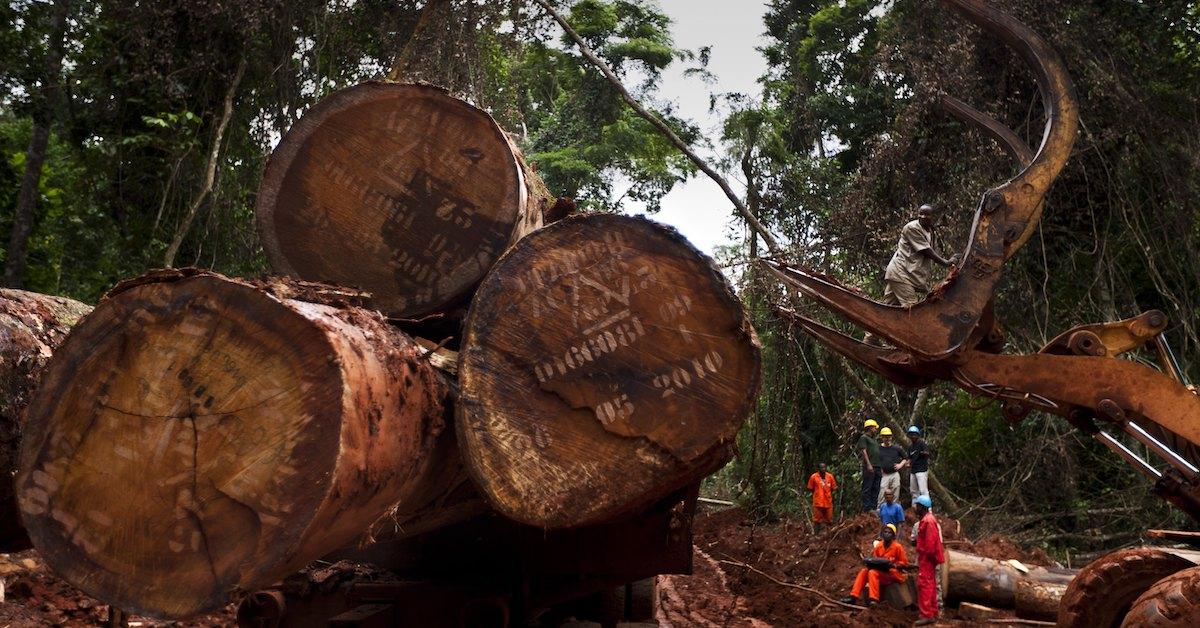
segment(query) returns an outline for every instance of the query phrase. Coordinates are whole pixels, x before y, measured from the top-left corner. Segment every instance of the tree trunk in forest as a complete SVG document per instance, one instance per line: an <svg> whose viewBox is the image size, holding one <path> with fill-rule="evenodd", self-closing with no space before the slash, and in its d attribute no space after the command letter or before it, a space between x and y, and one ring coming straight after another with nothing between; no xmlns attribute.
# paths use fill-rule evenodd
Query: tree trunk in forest
<svg viewBox="0 0 1200 628"><path fill-rule="evenodd" d="M127 610L156 617L179 618L226 605L232 590L256 590L357 539L390 509L396 517L413 517L461 483L453 435L447 424L448 386L424 358L425 351L373 311L286 299L293 292L268 284L265 288L195 270L161 272L122 284L75 328L50 361L41 387L30 404L17 485L18 499L30 538L55 572L87 593Z"/></svg>
<svg viewBox="0 0 1200 628"><path fill-rule="evenodd" d="M91 310L90 306L69 299L16 290L0 289L0 401L0 552L13 552L28 548L29 541L21 524L12 479L17 471L25 409L40 381L43 370L52 353L79 319Z"/></svg>
<svg viewBox="0 0 1200 628"><path fill-rule="evenodd" d="M632 512L720 468L731 458L736 434L755 405L760 375L759 345L742 305L722 273L673 230L644 219L602 214L570 217L524 238L502 258L480 286L466 321L459 367L460 395L457 407L457 429L466 465L495 508L514 520L546 528L563 528L602 522Z"/></svg>
<svg viewBox="0 0 1200 628"><path fill-rule="evenodd" d="M238 65L236 73L227 90L223 103L222 115L216 126L201 187L187 209L164 255L163 266L168 269L174 266L176 256L200 208L212 192L215 185L222 143L229 122L233 112L233 102L246 69L247 60L244 55Z"/></svg>
<svg viewBox="0 0 1200 628"><path fill-rule="evenodd" d="M1057 601L1078 570L1051 570L1041 567L1027 567L1027 573L1006 562L948 549L945 553L946 562L942 566L942 577L943 597L947 600L972 602L998 608L1016 608L1018 585L1022 580L1037 584L1023 585L1026 589L1022 595L1029 612L1036 612L1053 604L1057 613Z"/></svg>
<svg viewBox="0 0 1200 628"><path fill-rule="evenodd" d="M55 0L44 81L39 92L34 94L33 128L26 156L24 173L18 194L5 264L3 281L5 286L19 288L24 287L24 275L27 264L27 244L33 228L33 217L40 191L40 181L50 136L50 126L56 117L60 88L60 79L70 5L70 0Z"/></svg>
<svg viewBox="0 0 1200 628"><path fill-rule="evenodd" d="M543 224L543 212L554 208L555 201L496 122L485 112L432 86L367 83L334 93L309 111L289 132L272 155L259 190L257 213L259 230L267 256L276 272L308 280L326 281L370 291L373 306L394 317L413 318L441 312L465 303L483 276L509 246Z"/></svg>

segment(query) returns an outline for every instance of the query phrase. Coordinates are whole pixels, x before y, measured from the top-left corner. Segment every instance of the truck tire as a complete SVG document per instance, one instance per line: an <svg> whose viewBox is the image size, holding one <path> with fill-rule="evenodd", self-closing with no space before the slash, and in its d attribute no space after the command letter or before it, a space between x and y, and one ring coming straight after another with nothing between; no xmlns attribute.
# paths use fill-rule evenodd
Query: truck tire
<svg viewBox="0 0 1200 628"><path fill-rule="evenodd" d="M1058 625L1067 628L1118 628L1136 599L1161 579L1194 566L1192 562L1168 552L1153 548L1143 547L1113 552L1100 558L1083 568L1070 584L1060 603Z"/></svg>
<svg viewBox="0 0 1200 628"><path fill-rule="evenodd" d="M1200 567L1191 567L1160 580L1136 600L1122 624L1122 628L1188 628L1200 625Z"/></svg>

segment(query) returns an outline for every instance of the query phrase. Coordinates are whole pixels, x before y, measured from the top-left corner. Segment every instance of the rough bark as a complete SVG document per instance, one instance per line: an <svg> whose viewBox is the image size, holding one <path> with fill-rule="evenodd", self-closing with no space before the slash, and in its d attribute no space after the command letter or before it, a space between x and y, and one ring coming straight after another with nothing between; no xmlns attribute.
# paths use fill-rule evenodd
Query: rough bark
<svg viewBox="0 0 1200 628"><path fill-rule="evenodd" d="M20 289L24 284L24 275L27 263L27 243L33 228L33 217L40 191L40 181L49 141L51 124L59 105L60 79L70 5L70 0L56 0L49 39L50 45L46 62L46 71L42 86L35 95L34 123L26 156L24 173L18 194L5 264L3 281L5 286Z"/></svg>
<svg viewBox="0 0 1200 628"><path fill-rule="evenodd" d="M487 113L431 86L367 83L334 93L312 109L289 131L269 161L259 192L257 212L260 235L273 269L284 275L357 287L373 294L372 305L392 316L411 318L441 312L465 302L496 259L514 242L542 224L543 213L556 203L507 136Z"/></svg>
<svg viewBox="0 0 1200 628"><path fill-rule="evenodd" d="M1014 588L1014 606L1018 617L1046 621L1056 621L1060 602L1066 591L1068 585L1064 583L1041 582L1028 579L1016 580Z"/></svg>
<svg viewBox="0 0 1200 628"><path fill-rule="evenodd" d="M21 524L11 478L17 471L25 408L38 384L45 366L55 348L62 342L70 329L80 318L91 310L90 306L69 299L16 290L0 289L0 401L0 552L13 552L29 547L29 541Z"/></svg>
<svg viewBox="0 0 1200 628"><path fill-rule="evenodd" d="M1026 602L1031 605L1030 609L1042 608L1051 603L1051 596L1057 614L1057 604L1078 570L1052 570L1042 567L1030 566L1024 572L1010 563L947 549L942 575L943 596L946 600L974 602L996 608L1016 609L1018 584L1024 581L1046 586L1038 590L1042 598L1033 600L1034 585L1020 585L1028 588Z"/></svg>
<svg viewBox="0 0 1200 628"><path fill-rule="evenodd" d="M221 607L233 591L257 589L356 539L386 512L409 517L449 487L453 435L444 422L448 389L415 343L372 311L282 298L262 288L209 273L166 271L122 284L74 329L50 362L42 386L30 404L17 485L18 499L30 538L55 572L89 594L127 610L156 617L177 618Z"/></svg>
<svg viewBox="0 0 1200 628"><path fill-rule="evenodd" d="M742 306L722 273L673 230L643 219L600 214L571 217L524 238L500 260L481 285L467 317L459 369L461 391L457 411L457 430L465 464L498 511L518 521L550 529L604 522L636 510L720 468L731 457L734 438L756 401L760 374L759 345Z"/></svg>

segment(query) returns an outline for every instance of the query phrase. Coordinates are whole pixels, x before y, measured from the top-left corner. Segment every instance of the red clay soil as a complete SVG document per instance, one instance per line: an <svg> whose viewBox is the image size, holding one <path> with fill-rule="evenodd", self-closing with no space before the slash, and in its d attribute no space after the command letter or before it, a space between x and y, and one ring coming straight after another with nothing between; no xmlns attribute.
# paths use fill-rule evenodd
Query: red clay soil
<svg viewBox="0 0 1200 628"><path fill-rule="evenodd" d="M807 522L789 521L753 527L739 508L714 513L698 515L695 521L696 573L692 576L668 576L660 579L661 597L659 619L666 626L759 626L766 625L795 627L838 626L910 626L918 617L917 613L880 606L870 609L851 609L835 602L848 594L862 558L879 531L879 519L873 514L864 514L842 521L818 535L811 534ZM960 524L952 519L939 517L947 547L998 559L1016 558L1029 565L1045 565L1051 563L1045 553L1025 551L999 538L974 543L963 537ZM939 625L968 625L947 608ZM912 547L906 542L910 529L906 524L900 535L911 555Z"/></svg>
<svg viewBox="0 0 1200 628"><path fill-rule="evenodd" d="M5 585L4 603L0 603L0 626L24 627L43 626L87 627L102 625L108 618L109 606L97 601L51 575L34 550L12 554L0 554L0 575ZM146 627L161 626L204 628L236 625L233 605L221 612L180 622L159 622L134 616L129 618L129 625Z"/></svg>

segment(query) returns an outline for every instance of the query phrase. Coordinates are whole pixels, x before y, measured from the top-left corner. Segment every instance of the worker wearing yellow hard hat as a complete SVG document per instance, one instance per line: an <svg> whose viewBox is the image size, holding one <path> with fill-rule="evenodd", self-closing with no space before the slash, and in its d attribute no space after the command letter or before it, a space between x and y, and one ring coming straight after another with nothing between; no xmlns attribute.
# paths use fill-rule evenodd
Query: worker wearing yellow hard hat
<svg viewBox="0 0 1200 628"><path fill-rule="evenodd" d="M862 466L861 505L863 512L873 511L877 509L877 497L879 493L881 478L879 462L879 442L875 439L879 429L878 423L872 419L866 419L863 424L863 433L857 442L855 452Z"/></svg>
<svg viewBox="0 0 1200 628"><path fill-rule="evenodd" d="M843 599L843 603L859 603L865 586L868 594L867 605L873 606L879 602L881 589L891 584L905 582L907 576L900 568L908 564L907 554L901 544L896 539L897 531L896 526L889 524L882 529L879 540L874 541L871 557L864 560L864 568L860 570L852 587L849 596Z"/></svg>

